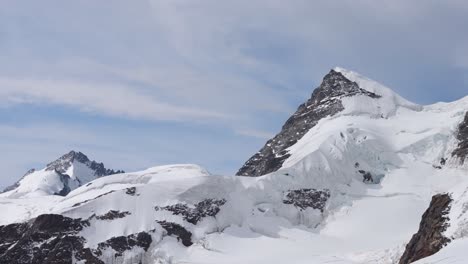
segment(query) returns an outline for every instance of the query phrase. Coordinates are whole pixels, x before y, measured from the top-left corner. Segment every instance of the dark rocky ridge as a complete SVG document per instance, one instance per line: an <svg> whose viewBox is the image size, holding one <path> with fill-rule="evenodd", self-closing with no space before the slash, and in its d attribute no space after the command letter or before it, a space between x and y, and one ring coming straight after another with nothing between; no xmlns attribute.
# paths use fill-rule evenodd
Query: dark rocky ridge
<svg viewBox="0 0 468 264"><path fill-rule="evenodd" d="M458 144L456 149L452 152L452 156L455 156L459 158L461 163L464 164L465 161L468 157L468 111L465 115L464 119L460 125L459 125L456 137L459 143Z"/></svg>
<svg viewBox="0 0 468 264"><path fill-rule="evenodd" d="M405 251L400 259L399 264L408 264L432 255L436 253L451 241L450 239L444 236L443 233L447 228L449 219L447 215L449 212L452 200L449 194L440 194L433 196L429 207L423 215L420 224L418 232L414 235L406 246Z"/></svg>
<svg viewBox="0 0 468 264"><path fill-rule="evenodd" d="M49 215L41 215L34 219L26 223L12 224L5 226L0 226L0 263L33 264L58 263L72 263L72 259L85 260L89 263L104 264L99 259L92 255L91 250L83 248L85 239L76 235L85 227L89 226L89 222L85 220L68 218L60 215Z"/></svg>
<svg viewBox="0 0 468 264"><path fill-rule="evenodd" d="M180 203L168 206L162 207L156 206L155 209L157 211L163 210L172 212L175 215L181 215L184 219L186 221L190 223L195 225L202 219L209 216L213 217L217 215L221 209L219 208L225 204L226 200L222 199L223 200L211 199L206 199L194 205L194 207L190 207L186 204Z"/></svg>
<svg viewBox="0 0 468 264"><path fill-rule="evenodd" d="M131 187L126 189L126 194L132 196L138 195L136 193L136 187Z"/></svg>
<svg viewBox="0 0 468 264"><path fill-rule="evenodd" d="M358 84L349 80L339 72L331 70L324 78L320 86L314 90L310 99L305 103L299 106L298 110L289 118L283 126L281 132L271 139L267 141L266 145L257 153L249 159L237 173L240 176L259 176L276 171L281 167L283 163L290 155L287 151L288 148L296 143L300 139L323 118L334 115L344 110L344 108L340 99L344 97L348 97L356 95L365 95L376 99L381 97L381 96L363 89L358 86Z"/></svg>
<svg viewBox="0 0 468 264"><path fill-rule="evenodd" d="M84 247L86 239L78 235L81 230L90 225L89 220L75 219L53 214L45 214L24 223L12 224L4 226L0 226L0 263L31 264L71 264L77 261L82 261L88 264L106 264L101 258L104 250L110 249L114 249L114 258L122 256L128 251L138 247L147 251L153 241L151 234L154 230L123 236L115 237L98 244L97 250Z"/></svg>
<svg viewBox="0 0 468 264"><path fill-rule="evenodd" d="M292 190L288 191L283 200L283 204L291 204L297 207L301 210L305 210L307 208L311 208L319 210L323 212L327 202L330 197L330 192L326 189L322 190L310 189L299 189L297 190Z"/></svg>
<svg viewBox="0 0 468 264"><path fill-rule="evenodd" d="M73 163L75 161L82 163L86 165L94 171L95 171L95 176L99 177L106 176L119 173L123 173L125 172L122 170L113 171L115 170L105 168L104 164L89 160L87 156L80 152L72 151L64 155L58 159L46 165L46 170L53 170L64 175Z"/></svg>
<svg viewBox="0 0 468 264"><path fill-rule="evenodd" d="M131 215L131 213L127 211L123 211L123 212L115 210L111 210L106 213L106 214L94 216L99 220L112 220L117 219L124 218L129 215Z"/></svg>
<svg viewBox="0 0 468 264"><path fill-rule="evenodd" d="M181 242L184 246L188 247L192 245L193 245L192 238L192 233L179 224L165 221L157 221L166 232L167 237L168 236L173 236L177 238L177 240Z"/></svg>
<svg viewBox="0 0 468 264"><path fill-rule="evenodd" d="M98 248L94 253L99 256L102 256L102 251L108 248L112 248L115 252L113 257L115 258L123 256L124 252L131 250L135 247L139 247L146 251L147 251L153 241L151 235L146 232L139 232L141 233L133 234L128 236L124 236L114 237L110 239L105 242L99 243Z"/></svg>

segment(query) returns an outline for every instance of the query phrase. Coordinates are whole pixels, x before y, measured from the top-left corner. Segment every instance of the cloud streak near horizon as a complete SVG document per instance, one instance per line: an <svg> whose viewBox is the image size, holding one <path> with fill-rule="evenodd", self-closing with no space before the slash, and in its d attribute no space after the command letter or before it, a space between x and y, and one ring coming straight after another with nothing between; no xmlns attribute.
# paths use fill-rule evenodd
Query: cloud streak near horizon
<svg viewBox="0 0 468 264"><path fill-rule="evenodd" d="M282 124L298 105L307 99L329 69L338 66L350 69L383 83L411 101L422 104L455 100L467 94L468 74L468 35L462 29L468 25L468 4L464 1L358 1L254 0L224 1L206 0L66 1L51 0L37 1L8 0L0 2L0 141L0 147L16 154L0 161L0 169L8 175L0 179L0 187L10 183L31 166L40 166L73 147L83 149L118 167L123 163L128 170L170 162L197 162L220 173L232 173L273 134L279 130ZM74 135L73 140L67 139L66 134Z"/></svg>

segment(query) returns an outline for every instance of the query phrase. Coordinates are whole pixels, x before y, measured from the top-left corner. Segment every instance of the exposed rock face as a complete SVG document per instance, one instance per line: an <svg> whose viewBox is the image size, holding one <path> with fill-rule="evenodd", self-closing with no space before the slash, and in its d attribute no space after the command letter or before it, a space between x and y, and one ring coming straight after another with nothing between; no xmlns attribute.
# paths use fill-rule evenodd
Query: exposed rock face
<svg viewBox="0 0 468 264"><path fill-rule="evenodd" d="M363 182L366 183L374 183L374 178L370 172L363 170L358 170L359 173L362 174L363 178Z"/></svg>
<svg viewBox="0 0 468 264"><path fill-rule="evenodd" d="M84 248L86 239L78 235L81 230L90 225L89 220L74 219L58 215L50 214L48 215L41 215L29 222L9 225L5 226L0 226L0 263L31 264L70 264L80 261L89 264L104 264L105 262L100 259L103 250L111 248L115 251L114 257L124 256L125 251L131 250L137 247L147 251L152 242L152 238L149 233L143 232L127 236L115 237L99 244L97 249Z"/></svg>
<svg viewBox="0 0 468 264"><path fill-rule="evenodd" d="M305 210L307 208L319 209L322 213L330 196L329 190L304 189L292 190L288 191L288 192L283 200L283 204L291 204L301 209L301 210Z"/></svg>
<svg viewBox="0 0 468 264"><path fill-rule="evenodd" d="M439 194L432 197L432 200L429 207L423 215L420 224L418 232L413 236L407 245L404 253L400 259L399 264L408 264L437 253L441 249L450 242L450 239L444 236L443 233L447 228L449 219L447 215L449 212L452 200L449 194Z"/></svg>
<svg viewBox="0 0 468 264"><path fill-rule="evenodd" d="M69 185L69 181L70 177L68 175L64 174L58 172L60 179L60 180L63 184L63 189L60 191L53 194L55 195L66 196L69 192L70 194L71 189Z"/></svg>
<svg viewBox="0 0 468 264"><path fill-rule="evenodd" d="M344 77L341 73L331 70L324 78L320 86L314 90L311 98L305 103L299 106L298 110L289 118L283 126L281 132L271 139L267 141L266 145L257 153L247 161L241 169L236 174L240 176L260 176L278 170L290 155L286 149L292 146L299 140L313 127L323 118L334 115L344 110L344 108L340 99L346 97L357 95L365 95L374 98L380 98L381 96L367 91L359 87L356 83L351 81Z"/></svg>
<svg viewBox="0 0 468 264"><path fill-rule="evenodd" d="M225 204L226 200L222 199L223 200L211 199L206 199L196 204L195 204L193 208L188 206L187 204L181 204L181 203L173 205L162 207L155 207L156 211L164 210L172 212L175 215L182 215L186 221L195 225L203 218L210 216L216 216L220 210L220 207Z"/></svg>
<svg viewBox="0 0 468 264"><path fill-rule="evenodd" d="M136 187L131 187L126 189L126 194L131 196L135 196L136 194Z"/></svg>
<svg viewBox="0 0 468 264"><path fill-rule="evenodd" d="M120 173L125 173L121 170L113 171L115 170L105 168L103 163L99 163L95 161L91 161L87 156L80 152L71 151L58 159L52 162L47 165L46 170L54 170L61 174L65 174L72 165L74 161L82 163L86 165L90 168L95 171L95 176L100 177Z"/></svg>
<svg viewBox="0 0 468 264"><path fill-rule="evenodd" d="M456 137L459 142L457 148L452 152L452 156L455 156L459 158L463 165L465 161L468 157L468 111L465 115L463 122L459 125Z"/></svg>
<svg viewBox="0 0 468 264"><path fill-rule="evenodd" d="M123 236L115 237L110 239L105 242L99 244L96 253L98 256L102 256L102 251L108 249L106 248L111 248L115 251L114 256L115 258L119 257L123 255L125 251L131 250L136 247L140 247L146 252L152 243L152 239L151 235L145 232L141 232L137 234L133 234L129 236Z"/></svg>
<svg viewBox="0 0 468 264"><path fill-rule="evenodd" d="M127 215L131 215L131 213L127 211L122 212L114 210L110 210L110 211L103 215L100 215L96 216L96 219L101 220L111 220L123 218L127 216Z"/></svg>
<svg viewBox="0 0 468 264"><path fill-rule="evenodd" d="M85 220L68 218L60 215L41 215L27 223L13 224L0 227L0 263L34 264L45 263L72 263L73 258L78 260L85 259L90 260L86 263L104 263L93 256L90 251L83 248L84 238L76 236L84 227L89 226L89 222Z"/></svg>
<svg viewBox="0 0 468 264"><path fill-rule="evenodd" d="M184 246L188 247L192 245L193 245L192 238L192 233L184 228L184 227L176 223L169 222L165 221L156 221L166 230L166 234L169 236L175 236L179 242L180 240Z"/></svg>

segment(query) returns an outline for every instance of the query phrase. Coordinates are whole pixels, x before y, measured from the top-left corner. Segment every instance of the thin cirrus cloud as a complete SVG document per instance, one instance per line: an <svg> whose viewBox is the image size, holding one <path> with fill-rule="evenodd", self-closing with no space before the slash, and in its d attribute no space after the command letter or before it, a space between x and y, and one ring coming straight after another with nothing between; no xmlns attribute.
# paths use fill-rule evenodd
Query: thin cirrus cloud
<svg viewBox="0 0 468 264"><path fill-rule="evenodd" d="M160 102L148 95L139 93L134 89L114 84L112 86L94 83L51 80L24 80L0 78L0 85L2 88L0 91L0 101L7 105L12 104L51 104L75 107L82 111L120 117L124 117L149 120L171 120L176 121L188 119L203 119L228 118L223 114L201 109L192 108Z"/></svg>
<svg viewBox="0 0 468 264"><path fill-rule="evenodd" d="M421 104L454 100L466 95L468 60L468 35L461 30L468 24L468 5L466 1L345 0L341 1L276 0L202 1L170 0L36 1L0 0L0 122L8 119L8 126L0 126L0 147L16 154L7 161L0 162L0 171L6 171L15 160L27 160L10 170L12 175L22 175L31 162L41 164L73 147L84 148L89 154L100 153L99 158L126 164L129 169L155 165L164 162L198 162L222 172L233 172L275 132L300 103L305 101L329 69L338 66L357 71L390 87L407 99ZM18 108L22 114L21 122L10 117ZM34 110L51 107L56 115ZM41 159L41 152L47 152L47 160ZM103 123L103 127L94 127L91 123ZM71 141L66 134L74 135ZM129 132L121 132L138 126ZM133 136L141 131L145 134Z"/></svg>
<svg viewBox="0 0 468 264"><path fill-rule="evenodd" d="M252 78L243 78L235 74L223 73L213 74L203 71L182 66L176 66L170 65L145 68L127 68L116 66L111 66L86 59L79 59L73 58L53 65L38 64L33 67L33 73L24 78L14 77L0 77L0 106L8 106L20 104L27 104L69 106L82 111L116 117L152 121L177 121L218 124L233 128L240 122L251 122L255 117L249 114L253 111L261 112L266 111L281 113L289 113L291 108L282 98L279 92ZM52 73L40 71L44 68L53 69ZM40 77L46 75L46 79Z"/></svg>

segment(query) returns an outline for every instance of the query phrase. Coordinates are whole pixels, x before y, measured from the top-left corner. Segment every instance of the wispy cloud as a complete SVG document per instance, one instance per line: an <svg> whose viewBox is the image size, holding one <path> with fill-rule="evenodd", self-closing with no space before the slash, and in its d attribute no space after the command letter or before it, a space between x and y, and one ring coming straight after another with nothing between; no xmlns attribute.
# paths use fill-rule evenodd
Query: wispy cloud
<svg viewBox="0 0 468 264"><path fill-rule="evenodd" d="M87 117L47 126L39 125L52 117L35 115L24 119L25 124L0 125L0 147L15 155L7 161L0 161L0 171L28 165L13 165L15 159L39 161L33 156L43 152L52 157L72 146L85 147L85 151L96 152L132 167L154 164L150 162L190 161L206 163L210 169L214 167L235 169L272 134L267 131L277 131L290 113L301 103L305 101L327 71L336 65L355 70L384 83L412 101L426 103L442 100L448 101L466 95L467 36L459 29L468 23L468 6L466 1L414 1L398 0L370 1L247 0L229 1L207 0L202 1L166 0L65 1L49 0L26 1L0 1L0 114L17 109L33 111L43 106L65 114L88 113ZM103 128L94 128L89 120L109 118L123 126L119 129L98 133ZM141 130L148 134L139 135L140 130L132 130L133 135L124 135L121 129L133 126L133 120L144 121ZM78 133L72 143L65 138L68 133ZM162 132L160 127L169 124L176 126ZM10 174L20 175L27 168ZM78 126L69 131L72 123ZM137 145L134 138L141 139Z"/></svg>
<svg viewBox="0 0 468 264"><path fill-rule="evenodd" d="M51 104L76 107L82 111L113 116L130 118L152 120L172 120L205 119L226 118L227 116L221 113L207 110L187 107L159 101L150 95L139 92L138 89L114 84L110 86L106 84L92 83L79 81L45 80L24 80L0 78L0 101L8 105L22 103L39 104Z"/></svg>

